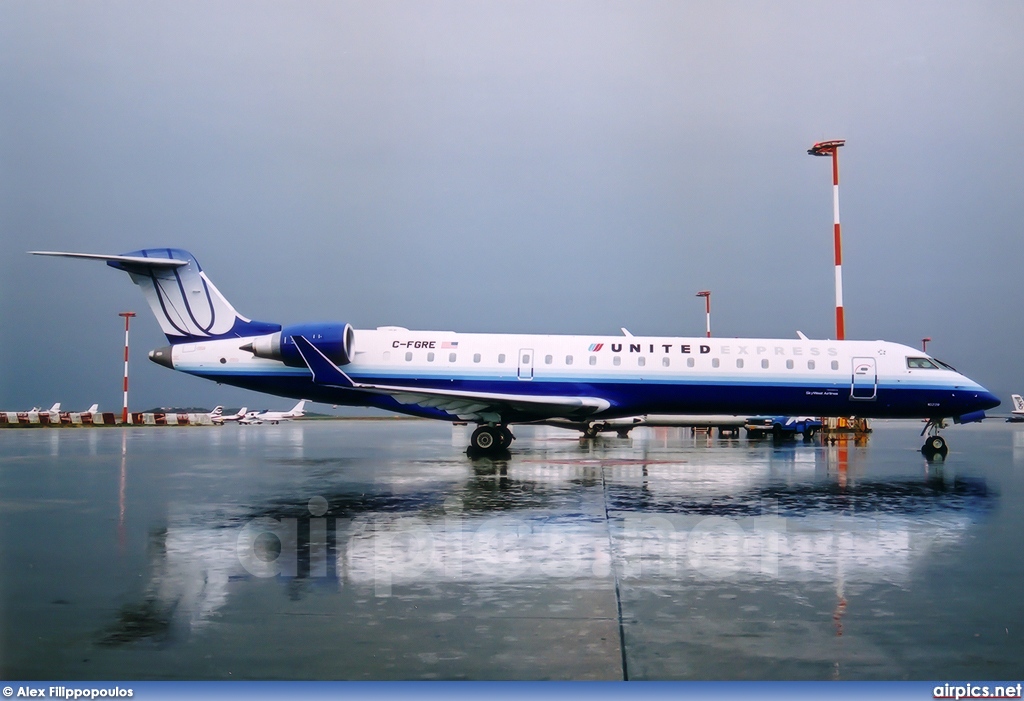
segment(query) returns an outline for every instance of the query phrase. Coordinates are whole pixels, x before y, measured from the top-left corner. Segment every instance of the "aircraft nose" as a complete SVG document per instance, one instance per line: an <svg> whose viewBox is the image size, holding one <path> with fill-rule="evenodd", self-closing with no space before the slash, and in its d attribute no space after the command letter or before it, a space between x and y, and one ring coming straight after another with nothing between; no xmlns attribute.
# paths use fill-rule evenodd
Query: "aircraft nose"
<svg viewBox="0 0 1024 701"><path fill-rule="evenodd" d="M964 395L964 408L972 412L981 412L998 406L1001 402L996 396L983 387L976 386L975 391Z"/></svg>
<svg viewBox="0 0 1024 701"><path fill-rule="evenodd" d="M172 346L165 346L150 351L148 355L149 359L154 362L170 369L174 369L172 355Z"/></svg>
<svg viewBox="0 0 1024 701"><path fill-rule="evenodd" d="M983 409L991 409L997 407L1001 403L997 396L986 390L982 390L978 395L978 400Z"/></svg>

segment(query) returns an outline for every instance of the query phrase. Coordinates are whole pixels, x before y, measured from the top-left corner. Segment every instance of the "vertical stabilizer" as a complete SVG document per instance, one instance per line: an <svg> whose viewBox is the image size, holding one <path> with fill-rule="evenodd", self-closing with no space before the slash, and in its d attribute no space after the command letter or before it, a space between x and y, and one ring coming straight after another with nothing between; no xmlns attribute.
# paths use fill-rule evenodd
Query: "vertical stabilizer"
<svg viewBox="0 0 1024 701"><path fill-rule="evenodd" d="M142 259L153 258L181 260L186 264L177 267L151 266L133 261L109 260L108 265L127 272L131 278L142 290L164 333L172 343L202 339L261 335L281 330L279 325L252 321L238 313L207 277L192 254L180 249L145 249L122 255L126 258Z"/></svg>
<svg viewBox="0 0 1024 701"><path fill-rule="evenodd" d="M192 254L182 249L161 248L142 250L116 255L44 251L32 251L31 254L107 261L108 265L128 273L131 278L141 289L164 333L172 344L212 339L256 336L274 333L282 329L279 324L253 321L239 314L207 277Z"/></svg>
<svg viewBox="0 0 1024 701"><path fill-rule="evenodd" d="M1024 415L1024 399L1021 395L1017 394L1013 394L1012 397L1013 408L1012 413Z"/></svg>

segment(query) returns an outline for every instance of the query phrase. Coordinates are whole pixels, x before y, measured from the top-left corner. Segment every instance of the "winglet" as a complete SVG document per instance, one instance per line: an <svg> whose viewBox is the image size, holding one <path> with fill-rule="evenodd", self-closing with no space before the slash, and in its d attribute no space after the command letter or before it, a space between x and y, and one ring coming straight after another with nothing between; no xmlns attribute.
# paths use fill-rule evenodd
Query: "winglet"
<svg viewBox="0 0 1024 701"><path fill-rule="evenodd" d="M291 336L297 349L307 366L313 374L313 382L317 384L351 388L355 387L353 381L309 341L303 335Z"/></svg>

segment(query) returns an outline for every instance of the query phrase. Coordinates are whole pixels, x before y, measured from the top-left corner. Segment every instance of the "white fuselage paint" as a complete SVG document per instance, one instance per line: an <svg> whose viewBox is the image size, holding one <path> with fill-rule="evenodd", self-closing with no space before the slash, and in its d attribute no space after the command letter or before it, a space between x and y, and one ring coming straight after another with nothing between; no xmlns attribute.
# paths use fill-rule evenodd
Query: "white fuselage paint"
<svg viewBox="0 0 1024 701"><path fill-rule="evenodd" d="M533 392L531 385L548 382L593 383L626 383L779 386L806 386L833 396L850 394L855 359L871 359L875 376L861 379L877 387L955 388L967 391L985 391L981 386L959 373L943 368L909 369L906 357L928 357L912 347L884 341L844 341L789 339L763 339L484 334L386 329L356 331L353 361L342 368L352 379L368 378L397 385L407 381L455 380L503 383L507 391ZM216 379L216 375L252 375L309 377L309 370L258 357L238 348L254 339L241 338L174 345L171 358L175 369ZM815 414L813 392L808 388L807 414Z"/></svg>

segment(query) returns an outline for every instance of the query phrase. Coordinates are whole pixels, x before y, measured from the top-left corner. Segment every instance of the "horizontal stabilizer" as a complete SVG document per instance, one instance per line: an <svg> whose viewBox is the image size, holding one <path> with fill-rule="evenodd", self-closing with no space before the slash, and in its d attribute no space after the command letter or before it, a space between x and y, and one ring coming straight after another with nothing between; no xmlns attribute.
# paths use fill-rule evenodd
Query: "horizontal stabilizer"
<svg viewBox="0 0 1024 701"><path fill-rule="evenodd" d="M37 255L85 259L101 260L110 263L119 263L145 267L160 268L175 268L188 265L189 261L172 258L153 258L138 256L81 253L49 251L29 251L30 254Z"/></svg>

